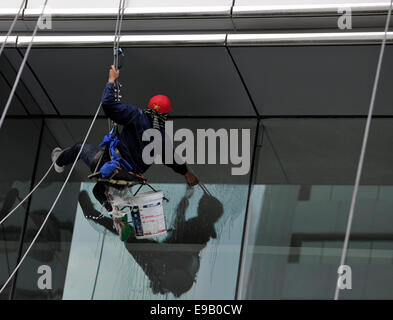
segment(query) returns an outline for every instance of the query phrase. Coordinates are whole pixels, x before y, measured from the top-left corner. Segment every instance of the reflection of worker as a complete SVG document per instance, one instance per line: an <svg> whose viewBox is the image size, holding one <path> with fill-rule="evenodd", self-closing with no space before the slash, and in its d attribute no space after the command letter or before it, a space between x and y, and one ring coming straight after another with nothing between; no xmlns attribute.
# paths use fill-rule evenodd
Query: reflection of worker
<svg viewBox="0 0 393 320"><path fill-rule="evenodd" d="M117 176L115 169L120 167L131 174L126 177L130 181L140 181L143 173L149 168L149 164L144 163L142 156L142 152L144 148L151 141L142 141L142 136L145 130L153 128L160 130L161 134L165 137L165 121L168 115L172 110L170 101L168 97L161 95L154 96L150 101L147 108L144 111L137 107L116 102L114 84L119 76L119 72L113 65L109 72L109 78L104 90L102 98L102 107L108 117L118 124L123 125L123 129L117 138L110 134L105 137L104 142L108 146L112 156L112 161L102 148L86 144L81 153L80 157L90 168L92 172L95 172L97 164L103 179L112 175L111 179L123 179L121 169ZM62 150L59 148L55 148L52 153L52 159L55 163L55 170L60 173L64 171L64 166L74 163L82 144L77 144L72 147ZM106 194L107 187L104 183L100 182L94 186L93 192L98 201L110 212L113 206L108 202ZM188 185L193 186L199 183L195 175L188 171L185 164L180 165L175 162L172 164L165 164L176 172L185 176ZM163 160L165 157L165 138L162 138L162 153ZM120 152L121 158L117 157ZM100 158L104 152L102 160Z"/></svg>
<svg viewBox="0 0 393 320"><path fill-rule="evenodd" d="M143 270L150 280L152 292L163 294L171 292L177 297L190 290L195 281L200 265L200 252L204 249L211 238L218 238L215 229L215 225L223 214L223 207L220 201L213 197L204 194L198 203L197 216L188 220L184 220L189 204L189 199L192 195L192 189L188 189L187 193L182 199L177 207L176 218L174 229L162 243L152 240L145 239L137 240L134 233L125 244L126 248ZM105 217L99 219L95 218L101 214L94 208L86 191L81 191L79 198L79 202L82 208L85 217L103 226L110 231L116 234L110 219ZM144 244L142 251L140 244ZM183 247L178 245L183 243Z"/></svg>
<svg viewBox="0 0 393 320"><path fill-rule="evenodd" d="M187 189L186 195L182 199L177 207L176 218L173 228L174 229L166 240L165 242L176 243L191 243L195 245L200 245L199 251L203 249L211 238L216 240L217 236L215 228L215 224L223 214L223 208L221 202L215 198L204 193L198 204L197 212L197 216L185 221L185 217L189 204L189 199L193 194L193 189Z"/></svg>

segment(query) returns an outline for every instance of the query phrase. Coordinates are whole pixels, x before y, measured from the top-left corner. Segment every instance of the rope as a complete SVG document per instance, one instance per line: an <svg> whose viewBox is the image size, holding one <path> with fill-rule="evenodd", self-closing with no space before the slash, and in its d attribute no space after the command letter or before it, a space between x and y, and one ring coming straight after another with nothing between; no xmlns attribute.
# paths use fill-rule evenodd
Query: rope
<svg viewBox="0 0 393 320"><path fill-rule="evenodd" d="M119 61L120 43L121 31L124 14L125 8L125 4L126 4L125 0L120 0L119 2L119 6L116 23L114 41L113 48L114 52L113 65L114 65L116 70L120 69L119 68ZM121 96L120 93L121 84L119 83L118 79L116 79L115 86L115 91L116 101L120 101ZM112 128L117 126L112 120Z"/></svg>
<svg viewBox="0 0 393 320"><path fill-rule="evenodd" d="M52 163L52 164L44 175L43 177L30 192L31 193L27 194L25 198L13 209L0 221L0 225L20 207L34 192L46 178L53 167L54 165L54 163Z"/></svg>
<svg viewBox="0 0 393 320"><path fill-rule="evenodd" d="M17 265L12 273L4 284L0 291L1 294L9 282L18 270L21 265L29 252L36 241L47 221L59 199L65 187L69 180L78 160L83 149L86 143L87 139L96 120L99 112L101 108L101 102L98 107L94 117L87 132L80 149L74 162L73 163L71 168L59 192L48 213L37 233L18 264Z"/></svg>
<svg viewBox="0 0 393 320"><path fill-rule="evenodd" d="M379 58L377 66L371 99L369 109L360 155L357 170L356 178L353 192L351 202L350 210L348 218L345 237L341 257L340 266L344 265L346 259L349 240L357 197L363 166L367 145L371 123L372 116L374 108L376 95L379 81L383 58L386 44L387 34L390 22L393 0L391 0L385 27L384 36L381 46ZM338 284L339 276L338 278L335 291L334 301L339 299L339 288Z"/></svg>
<svg viewBox="0 0 393 320"><path fill-rule="evenodd" d="M211 197L213 197L211 193L207 188L200 180L194 171L195 170L192 170L189 166L186 168L198 178L199 182L198 184L205 193L206 194Z"/></svg>
<svg viewBox="0 0 393 320"><path fill-rule="evenodd" d="M114 65L116 69L118 69L118 65L119 59L118 61L118 56L120 41L122 24L124 15L125 7L125 0L120 0L119 2L119 6L116 23L114 41L114 46L113 44L114 52L114 58L113 65Z"/></svg>
<svg viewBox="0 0 393 320"><path fill-rule="evenodd" d="M13 20L13 21L7 33L3 43L2 44L0 50L0 58L2 54L8 39L13 30L19 16L22 10L25 5L27 0L23 0L19 9Z"/></svg>
<svg viewBox="0 0 393 320"><path fill-rule="evenodd" d="M208 196L213 197L212 195L203 183L199 182L199 185L202 189Z"/></svg>
<svg viewBox="0 0 393 320"><path fill-rule="evenodd" d="M46 0L43 7L42 11L38 19L31 39L25 54L24 58L20 67L15 81L11 92L7 102L6 106L3 111L0 121L0 130L3 123L7 112L13 97L25 65L35 36L38 29L38 24L42 17L46 7L48 0ZM52 162L52 164L44 176L28 195L12 210L0 221L0 225L28 199L31 195L39 186L45 179L51 170L54 165ZM14 22L16 21L23 6L25 1L24 0L18 12L18 13L15 17L13 23L10 28L7 34L6 39L9 35L14 26ZM0 51L0 57L2 52L3 45ZM3 44L6 42L6 40Z"/></svg>
<svg viewBox="0 0 393 320"><path fill-rule="evenodd" d="M100 103L84 139L80 149L62 186L57 196L43 222L37 233L19 262L9 277L0 290L0 295L18 270L40 234L44 227L59 199L65 187L69 180L88 138L101 108L102 103ZM43 14L48 1L49 0L45 0L44 6L39 18L38 19L33 34L27 49L12 90L1 118L0 123L0 130L6 114L18 83L29 54L35 36L38 28L38 24ZM125 0L120 0L119 7L119 12L116 25L116 31L115 38L118 48L120 37L120 30L124 13ZM53 163L42 179L26 197L0 222L0 224L14 212L39 186L49 173L54 165ZM118 62L118 49L115 54L117 57L117 64Z"/></svg>
<svg viewBox="0 0 393 320"><path fill-rule="evenodd" d="M5 107L3 111L2 115L0 119L0 128L1 130L6 115L7 113L13 98L17 87L21 76L22 74L28 57L33 43L34 38L37 32L39 23L44 13L48 0L45 0L44 6L35 26L32 37L30 41L19 69L13 86Z"/></svg>
<svg viewBox="0 0 393 320"><path fill-rule="evenodd" d="M119 5L116 22L114 39L113 46L113 64L118 71L119 65L119 60L120 42L122 23L124 15L125 7L125 0L119 0ZM115 97L116 101L120 101L121 96L120 93L120 89L121 85L116 78L115 85ZM117 124L109 119L108 120L109 133L113 129L115 134L117 134ZM94 173L96 173L102 161L104 154L104 152L100 157L100 158L95 169ZM111 160L112 158L111 152L109 152Z"/></svg>

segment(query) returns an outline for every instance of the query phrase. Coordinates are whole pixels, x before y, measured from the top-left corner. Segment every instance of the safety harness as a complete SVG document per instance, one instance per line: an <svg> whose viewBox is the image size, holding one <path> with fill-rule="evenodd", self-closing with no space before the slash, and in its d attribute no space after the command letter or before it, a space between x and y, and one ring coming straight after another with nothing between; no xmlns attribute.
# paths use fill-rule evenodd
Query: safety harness
<svg viewBox="0 0 393 320"><path fill-rule="evenodd" d="M119 131L118 124L113 121L110 121L110 129L109 133L104 136L103 142L99 145L104 148L100 153L100 157L95 166L94 171L92 167L94 173L88 177L97 177L100 173L101 178L106 179L114 176L114 174L118 173L118 170L125 170L126 173L132 172L134 170L132 166L122 157L117 147L120 142L119 137L118 139ZM118 71L122 66L122 61L124 57L124 53L122 49L115 43L115 47L114 58L115 67ZM120 93L121 83L116 79L115 86L115 97L116 101L120 101L121 96ZM102 162L105 158L110 160L106 162L101 166ZM119 58L120 56L122 59L121 61ZM109 157L105 157L106 154Z"/></svg>
<svg viewBox="0 0 393 320"><path fill-rule="evenodd" d="M114 127L110 133L105 136L103 141L99 146L105 146L109 153L111 158L111 160L105 163L100 169L101 174L103 178L107 178L113 173L115 169L120 168L129 172L133 170L132 166L124 159L119 156L118 149L116 149L120 141L117 136L113 133L114 131Z"/></svg>

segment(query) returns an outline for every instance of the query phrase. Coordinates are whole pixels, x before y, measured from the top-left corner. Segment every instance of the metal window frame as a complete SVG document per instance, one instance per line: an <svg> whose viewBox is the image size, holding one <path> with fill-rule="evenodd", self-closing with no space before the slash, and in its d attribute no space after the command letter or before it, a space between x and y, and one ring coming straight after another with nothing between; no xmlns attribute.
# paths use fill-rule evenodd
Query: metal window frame
<svg viewBox="0 0 393 320"><path fill-rule="evenodd" d="M365 15L386 14L389 9L390 3L386 1L384 2L370 2L366 3L358 2L351 3L342 1L342 3L324 4L298 4L276 5L235 5L233 8L233 18L258 17L273 17L296 16L339 16L338 10L340 9L351 8L352 14L361 15Z"/></svg>
<svg viewBox="0 0 393 320"><path fill-rule="evenodd" d="M19 37L15 36L9 36L6 43L5 47L7 48L14 47L14 49L17 45L17 38ZM0 42L1 44L5 42L6 36L0 36Z"/></svg>
<svg viewBox="0 0 393 320"><path fill-rule="evenodd" d="M231 6L210 6L179 6L157 7L129 7L124 10L124 19L131 19L150 18L154 19L167 18L195 18L230 17L231 11ZM48 8L45 12L50 15L55 19L67 20L70 19L115 19L119 8L113 7L109 8ZM30 20L38 18L41 9L37 8L28 8L24 10L23 19Z"/></svg>
<svg viewBox="0 0 393 320"><path fill-rule="evenodd" d="M120 41L120 45L127 47L140 47L151 46L155 47L162 46L224 46L225 44L226 34L220 34L153 34L151 35L122 35ZM80 36L36 36L33 41L33 47L113 47L114 36L102 35L95 35L89 36L84 35ZM17 40L17 47L26 47L31 41L31 36L19 36Z"/></svg>
<svg viewBox="0 0 393 320"><path fill-rule="evenodd" d="M298 33L254 34L229 34L227 40L227 46L279 46L302 45L302 46L309 45L334 45L365 44L380 44L384 37L384 32L331 32L327 33ZM387 32L387 43L393 43L393 32Z"/></svg>
<svg viewBox="0 0 393 320"><path fill-rule="evenodd" d="M183 6L170 6L134 7L130 6L125 9L125 19L137 19L144 18L157 19L180 18L218 18L229 17L238 18L259 17L308 16L337 16L339 8L351 8L353 14L358 15L373 15L386 14L389 7L389 1L371 2L352 2L313 4L297 4L265 5L261 4L255 5L244 5L238 4L234 0L231 4L225 5ZM114 6L105 8L49 8L45 11L53 16L54 20L85 19L116 19L118 9ZM30 20L35 19L39 16L40 8L32 8L27 6L23 11L21 19L26 20ZM6 20L13 19L18 10L17 8L1 8L0 19Z"/></svg>
<svg viewBox="0 0 393 320"><path fill-rule="evenodd" d="M123 47L140 47L191 46L225 46L230 47L249 46L290 46L295 45L299 46L340 45L380 44L384 36L384 32L325 32L323 33L232 33L228 34L224 33L204 34L162 34L134 35L126 34L121 36L120 43ZM114 36L106 35L56 35L54 36L36 36L33 41L33 47L44 47L48 48L61 47L111 47L113 44ZM7 47L13 47L22 48L27 47L31 40L31 36L17 36L7 40ZM387 44L393 44L393 32L387 32ZM0 42L4 41L4 37L0 37Z"/></svg>

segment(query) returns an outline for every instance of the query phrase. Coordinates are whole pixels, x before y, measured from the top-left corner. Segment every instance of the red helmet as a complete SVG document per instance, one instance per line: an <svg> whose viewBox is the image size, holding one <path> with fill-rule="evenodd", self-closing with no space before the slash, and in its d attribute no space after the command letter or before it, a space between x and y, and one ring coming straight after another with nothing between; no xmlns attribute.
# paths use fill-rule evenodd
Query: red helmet
<svg viewBox="0 0 393 320"><path fill-rule="evenodd" d="M171 103L170 99L167 96L163 95L154 95L150 100L148 104L148 108L150 108L158 112L163 113L167 113L172 112Z"/></svg>

